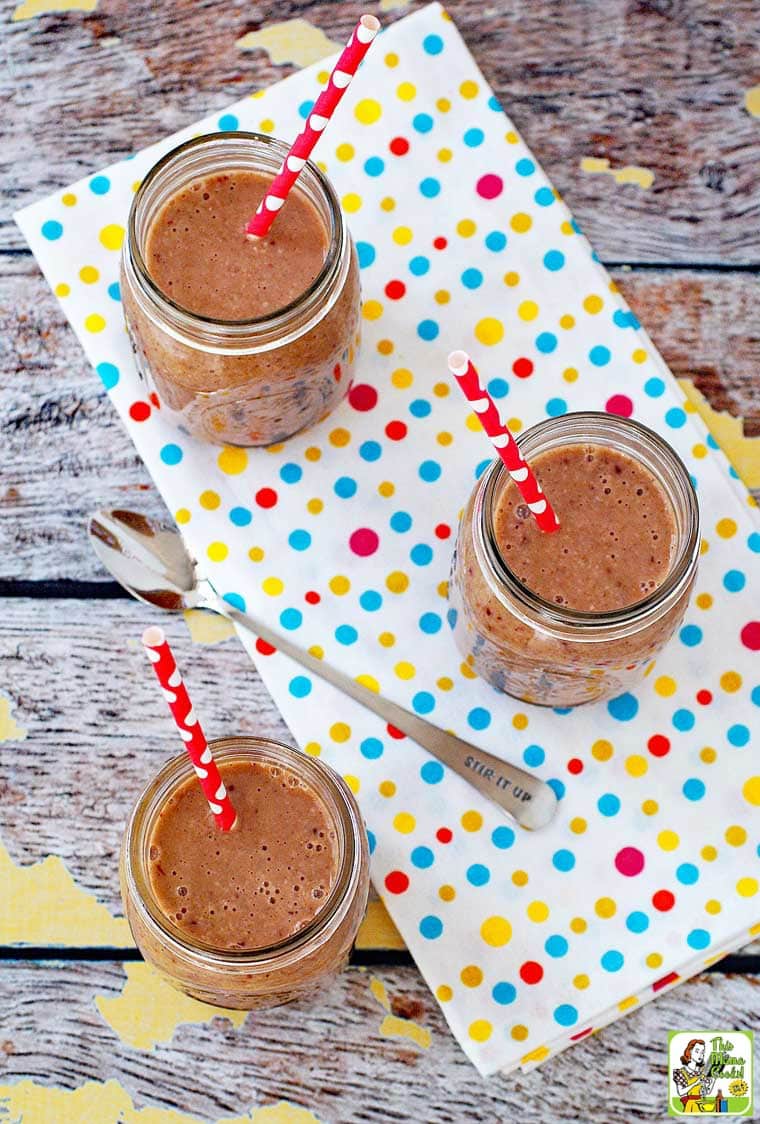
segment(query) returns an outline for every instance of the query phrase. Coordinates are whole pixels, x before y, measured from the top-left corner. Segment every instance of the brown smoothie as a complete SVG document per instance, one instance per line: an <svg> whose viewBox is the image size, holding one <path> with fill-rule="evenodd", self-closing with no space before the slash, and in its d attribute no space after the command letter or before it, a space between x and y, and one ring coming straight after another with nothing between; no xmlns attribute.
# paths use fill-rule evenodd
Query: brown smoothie
<svg viewBox="0 0 760 1124"><path fill-rule="evenodd" d="M193 776L174 792L159 812L149 843L149 877L156 901L167 917L193 940L224 950L253 950L274 946L298 933L313 920L327 900L337 875L336 834L325 805L303 780L282 766L241 760L225 764L222 775L238 816L232 831L219 832L197 780Z"/></svg>

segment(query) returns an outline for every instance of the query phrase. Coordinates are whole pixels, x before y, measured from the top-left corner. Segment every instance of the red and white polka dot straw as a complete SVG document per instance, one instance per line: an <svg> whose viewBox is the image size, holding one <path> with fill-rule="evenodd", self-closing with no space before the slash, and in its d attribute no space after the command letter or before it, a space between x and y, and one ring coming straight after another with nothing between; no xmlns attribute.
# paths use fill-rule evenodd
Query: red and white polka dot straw
<svg viewBox="0 0 760 1124"><path fill-rule="evenodd" d="M463 351L453 351L448 358L448 366L478 418L539 526L543 532L553 532L559 528L559 521L534 474L521 455L518 445L508 428L501 419L494 401L481 385L480 377L469 356Z"/></svg>
<svg viewBox="0 0 760 1124"><path fill-rule="evenodd" d="M148 657L151 662L176 725L218 826L222 831L228 831L235 822L236 814L193 708L170 648L162 629L150 626L143 634L142 641Z"/></svg>
<svg viewBox="0 0 760 1124"><path fill-rule="evenodd" d="M302 132L296 139L264 198L244 231L250 239L255 240L266 235L321 135L333 114L380 28L380 23L374 16L365 14L361 17L331 74L327 85L317 99L307 119Z"/></svg>

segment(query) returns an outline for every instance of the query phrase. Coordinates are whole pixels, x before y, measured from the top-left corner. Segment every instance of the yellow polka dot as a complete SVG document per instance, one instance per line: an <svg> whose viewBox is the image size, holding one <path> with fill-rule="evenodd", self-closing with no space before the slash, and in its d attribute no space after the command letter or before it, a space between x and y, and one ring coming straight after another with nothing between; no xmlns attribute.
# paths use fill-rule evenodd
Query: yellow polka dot
<svg viewBox="0 0 760 1124"><path fill-rule="evenodd" d="M522 1056L521 1061L522 1066L534 1062L538 1063L544 1060L550 1056L551 1051L548 1046L542 1045Z"/></svg>
<svg viewBox="0 0 760 1124"><path fill-rule="evenodd" d="M70 286L66 283L59 283L55 288L55 295L60 298L64 298L70 294Z"/></svg>
<svg viewBox="0 0 760 1124"><path fill-rule="evenodd" d="M507 425L511 432L516 434L520 432L523 427L523 423L521 419L513 417L507 419Z"/></svg>
<svg viewBox="0 0 760 1124"><path fill-rule="evenodd" d="M178 524L183 525L189 523L191 519L191 512L186 508L179 508L175 513L175 520Z"/></svg>
<svg viewBox="0 0 760 1124"><path fill-rule="evenodd" d="M394 344L392 340L382 339L377 344L377 349L380 354L385 355L393 354L394 349Z"/></svg>
<svg viewBox="0 0 760 1124"><path fill-rule="evenodd" d="M744 799L750 804L754 806L760 806L760 776L750 776L743 785L742 792Z"/></svg>
<svg viewBox="0 0 760 1124"><path fill-rule="evenodd" d="M573 978L573 986L579 990L586 990L590 985L590 980L588 974L580 973Z"/></svg>
<svg viewBox="0 0 760 1124"><path fill-rule="evenodd" d="M407 245L413 240L413 232L408 226L400 226L395 228L392 234L392 238L395 243L399 245Z"/></svg>
<svg viewBox="0 0 760 1124"><path fill-rule="evenodd" d="M549 907L545 902L538 900L534 900L527 905L526 912L530 920L536 923L541 923L548 919L549 915Z"/></svg>
<svg viewBox="0 0 760 1124"><path fill-rule="evenodd" d="M348 213L355 213L359 211L362 205L362 197L355 193L347 193L342 197L341 202L344 211Z"/></svg>
<svg viewBox="0 0 760 1124"><path fill-rule="evenodd" d="M387 576L385 583L389 591L396 594L401 594L405 592L409 585L409 579L407 575L400 571L394 571Z"/></svg>
<svg viewBox="0 0 760 1124"><path fill-rule="evenodd" d="M680 845L680 838L678 834L671 830L663 830L658 834L657 839L658 846L665 851L673 851Z"/></svg>
<svg viewBox="0 0 760 1124"><path fill-rule="evenodd" d="M237 475L242 473L246 469L248 462L248 453L243 449L235 447L226 447L218 454L217 461L217 465L222 472L227 475Z"/></svg>
<svg viewBox="0 0 760 1124"><path fill-rule="evenodd" d="M657 801L653 799L647 799L642 804L642 811L644 814L649 816L657 814L659 810L659 805Z"/></svg>
<svg viewBox="0 0 760 1124"><path fill-rule="evenodd" d="M603 762L608 760L613 756L614 750L612 745L607 739L599 739L593 743L591 748L592 756L598 761Z"/></svg>
<svg viewBox="0 0 760 1124"><path fill-rule="evenodd" d="M617 911L617 907L615 901L608 897L600 897L595 903L594 909L596 913L600 918L607 919L613 917Z"/></svg>
<svg viewBox="0 0 760 1124"><path fill-rule="evenodd" d="M705 555L709 551L710 547L709 543L706 539L702 538L700 542L700 555Z"/></svg>
<svg viewBox="0 0 760 1124"><path fill-rule="evenodd" d="M700 759L707 764L713 764L717 758L717 752L713 747L705 746L700 751Z"/></svg>
<svg viewBox="0 0 760 1124"><path fill-rule="evenodd" d="M378 485L378 492L382 497L387 498L392 497L395 493L395 486L392 482L384 481Z"/></svg>
<svg viewBox="0 0 760 1124"><path fill-rule="evenodd" d="M214 490L207 490L200 494L199 500L200 506L206 510L215 510L220 506L221 502L220 496Z"/></svg>
<svg viewBox="0 0 760 1124"><path fill-rule="evenodd" d="M654 689L657 694L662 697L670 697L676 692L677 688L676 680L669 676L659 676L654 683Z"/></svg>
<svg viewBox="0 0 760 1124"><path fill-rule="evenodd" d="M269 445L264 450L268 455L277 454L282 451L285 447L284 442L280 442Z"/></svg>
<svg viewBox="0 0 760 1124"><path fill-rule="evenodd" d="M141 185L142 181L141 180L137 180L132 183L131 187L133 193L136 193L139 189Z"/></svg>
<svg viewBox="0 0 760 1124"><path fill-rule="evenodd" d="M80 268L79 275L81 281L86 284L92 284L98 282L100 275L98 269L91 265L87 265Z"/></svg>
<svg viewBox="0 0 760 1124"><path fill-rule="evenodd" d="M318 447L310 446L304 451L304 458L311 462L318 462L321 458L321 451Z"/></svg>
<svg viewBox="0 0 760 1124"><path fill-rule="evenodd" d="M416 669L414 665L406 661L401 661L395 665L394 671L397 677L403 680L411 680L416 674Z"/></svg>
<svg viewBox="0 0 760 1124"><path fill-rule="evenodd" d="M441 97L436 100L436 107L440 112L444 113L448 112L451 108L451 101L447 98Z"/></svg>
<svg viewBox="0 0 760 1124"><path fill-rule="evenodd" d="M575 320L573 316L568 314L564 314L566 315L561 316L559 321L560 327L566 330L572 329L575 325Z"/></svg>
<svg viewBox="0 0 760 1124"><path fill-rule="evenodd" d="M706 445L700 443L696 443L692 448L692 454L695 458L702 459L707 456L708 451Z"/></svg>
<svg viewBox="0 0 760 1124"><path fill-rule="evenodd" d="M448 148L443 147L439 150L437 154L437 159L440 161L438 162L447 163L451 161L453 155L452 151Z"/></svg>
<svg viewBox="0 0 760 1124"><path fill-rule="evenodd" d="M647 761L642 755L634 754L625 759L625 767L628 774L634 777L639 777L643 776L647 773L649 766Z"/></svg>
<svg viewBox="0 0 760 1124"><path fill-rule="evenodd" d="M577 381L578 377L579 377L577 369L570 367L564 370L563 375L563 379L569 383L573 383Z"/></svg>
<svg viewBox="0 0 760 1124"><path fill-rule="evenodd" d="M531 321L537 318L539 314L539 308L536 302L530 300L526 300L521 302L517 309L518 315L523 321Z"/></svg>
<svg viewBox="0 0 760 1124"><path fill-rule="evenodd" d="M711 862L717 858L718 853L716 848L710 845L706 845L701 850L700 854L704 861Z"/></svg>
<svg viewBox="0 0 760 1124"><path fill-rule="evenodd" d="M736 534L737 528L737 524L733 519L727 518L722 518L716 525L716 533L722 538L727 539L732 537Z"/></svg>
<svg viewBox="0 0 760 1124"><path fill-rule="evenodd" d="M448 884L444 884L439 888L438 893L441 900L448 902L453 901L456 897L456 891L454 887Z"/></svg>
<svg viewBox="0 0 760 1124"><path fill-rule="evenodd" d="M344 774L343 779L353 793L356 795L360 792L360 779L354 775L348 774Z"/></svg>
<svg viewBox="0 0 760 1124"><path fill-rule="evenodd" d="M389 648L395 646L395 637L393 633L389 632L382 632L378 638L378 642L384 647Z"/></svg>
<svg viewBox="0 0 760 1124"><path fill-rule="evenodd" d="M582 817L574 817L570 822L570 830L575 834L583 834L587 829L587 821Z"/></svg>
<svg viewBox="0 0 760 1124"><path fill-rule="evenodd" d="M502 947L510 941L512 934L512 929L511 925L507 919L498 915L493 915L484 920L480 928L480 934L484 942L492 947Z"/></svg>
<svg viewBox="0 0 760 1124"><path fill-rule="evenodd" d="M379 783L378 790L383 797L389 798L395 795L396 789L395 783L389 780L385 780Z"/></svg>
<svg viewBox="0 0 760 1124"><path fill-rule="evenodd" d="M407 812L399 812L394 818L393 823L394 829L401 834L409 834L413 832L416 826L416 820L414 816Z"/></svg>
<svg viewBox="0 0 760 1124"><path fill-rule="evenodd" d="M448 581L443 581L437 584L437 592L439 596L445 599L448 597Z"/></svg>
<svg viewBox="0 0 760 1124"><path fill-rule="evenodd" d="M381 209L387 212L391 212L395 209L396 203L392 197L386 196L381 200L380 205Z"/></svg>
<svg viewBox="0 0 760 1124"><path fill-rule="evenodd" d="M321 754L321 747L319 743L312 741L306 744L304 748L306 753L310 756L315 757L319 757Z"/></svg>
<svg viewBox="0 0 760 1124"><path fill-rule="evenodd" d="M439 1001L444 1003L450 1001L453 996L453 990L447 985L439 985L436 990L436 996Z"/></svg>
<svg viewBox="0 0 760 1124"><path fill-rule="evenodd" d="M696 604L699 609L706 610L712 606L713 602L713 596L708 593L700 593L695 600Z"/></svg>
<svg viewBox="0 0 760 1124"><path fill-rule="evenodd" d="M324 505L323 501L318 498L312 498L307 503L306 507L310 514L317 515L322 512Z"/></svg>
<svg viewBox="0 0 760 1124"><path fill-rule="evenodd" d="M489 1040L492 1034L493 1030L492 1024L487 1020L483 1019L479 1019L472 1022L468 1029L469 1037L475 1041L480 1042L485 1042Z"/></svg>
<svg viewBox="0 0 760 1124"><path fill-rule="evenodd" d="M655 969L661 966L663 958L659 953L650 953L646 958L646 963L649 968Z"/></svg>
<svg viewBox="0 0 760 1124"><path fill-rule="evenodd" d="M743 681L741 675L734 671L729 671L722 674L720 678L720 685L722 689L728 693L734 693L740 689Z"/></svg>
<svg viewBox="0 0 760 1124"><path fill-rule="evenodd" d="M570 236L574 235L575 231L573 225L569 220L566 220L561 223L560 229L561 233L566 236Z"/></svg>
<svg viewBox="0 0 760 1124"><path fill-rule="evenodd" d="M758 891L758 881L753 877L742 877L736 884L736 890L739 895L743 897L752 897L756 895Z"/></svg>
<svg viewBox="0 0 760 1124"><path fill-rule="evenodd" d="M405 368L399 368L394 370L391 376L392 384L398 389L407 389L412 386L414 380L412 372Z"/></svg>
<svg viewBox="0 0 760 1124"><path fill-rule="evenodd" d="M504 327L501 321L492 317L485 317L478 321L475 327L475 335L479 342L485 345L492 346L498 344L502 339L504 335Z"/></svg>
<svg viewBox="0 0 760 1124"><path fill-rule="evenodd" d="M639 1002L638 996L628 996L618 1002L617 1006L620 1011L626 1011L637 1005Z"/></svg>
<svg viewBox="0 0 760 1124"><path fill-rule="evenodd" d="M461 83L459 89L460 95L464 98L469 100L473 99L477 96L479 88L477 83L471 80L466 80Z"/></svg>
<svg viewBox="0 0 760 1124"><path fill-rule="evenodd" d="M64 206L71 207L76 205L77 199L76 195L72 193L65 193L62 197L62 202Z"/></svg>
<svg viewBox="0 0 760 1124"><path fill-rule="evenodd" d="M441 305L448 304L451 298L451 294L446 290L442 289L435 292L434 296L435 302Z"/></svg>
<svg viewBox="0 0 760 1124"><path fill-rule="evenodd" d="M636 348L632 354L632 358L635 363L640 364L644 363L648 359L648 354L646 350L642 348Z"/></svg>
<svg viewBox="0 0 760 1124"><path fill-rule="evenodd" d="M320 660L324 658L324 649L319 645L311 645L308 649L308 653L316 659Z"/></svg>
<svg viewBox="0 0 760 1124"><path fill-rule="evenodd" d="M595 294L591 294L584 299L583 303L583 307L586 312L593 315L598 314L602 309L604 305L603 299L599 296Z"/></svg>
<svg viewBox="0 0 760 1124"><path fill-rule="evenodd" d="M472 988L477 987L483 982L483 972L477 965L467 965L460 973L460 980L466 986Z"/></svg>
<svg viewBox="0 0 760 1124"><path fill-rule="evenodd" d="M328 584L331 591L337 596L342 596L348 593L351 588L351 583L349 578L343 575L335 575L330 579Z"/></svg>
<svg viewBox="0 0 760 1124"><path fill-rule="evenodd" d="M735 847L743 846L747 839L747 832L741 825L730 825L725 832L725 839L728 844Z"/></svg>
<svg viewBox="0 0 760 1124"><path fill-rule="evenodd" d="M528 1028L523 1024L516 1024L510 1031L512 1038L517 1041L524 1041L528 1036Z"/></svg>
<svg viewBox="0 0 760 1124"><path fill-rule="evenodd" d="M523 730L528 727L529 721L528 716L521 712L517 712L512 718L512 724L515 729L519 730Z"/></svg>
<svg viewBox="0 0 760 1124"><path fill-rule="evenodd" d="M225 543L218 541L210 543L206 552L208 557L211 561L218 562L225 560L229 552L228 546Z"/></svg>
<svg viewBox="0 0 760 1124"><path fill-rule="evenodd" d="M505 138L506 142L513 145L518 143L519 139L518 134L512 130L510 130L505 134Z"/></svg>
<svg viewBox="0 0 760 1124"><path fill-rule="evenodd" d="M265 554L264 550L261 547L256 546L249 548L248 555L250 560L257 563L263 561Z"/></svg>
<svg viewBox="0 0 760 1124"><path fill-rule="evenodd" d="M519 212L513 215L510 220L510 225L513 231L517 233L524 233L530 230L532 226L532 218L526 213Z"/></svg>
<svg viewBox="0 0 760 1124"><path fill-rule="evenodd" d="M349 431L342 427L336 427L329 435L329 441L334 447L341 448L347 446L351 440L351 435Z"/></svg>
<svg viewBox="0 0 760 1124"><path fill-rule="evenodd" d="M581 934L585 932L588 926L586 920L580 917L571 918L570 925L571 931L577 934Z"/></svg>
<svg viewBox="0 0 760 1124"><path fill-rule="evenodd" d="M106 321L100 314L94 313L87 316L84 323L87 330L92 333L99 333L106 327Z"/></svg>
<svg viewBox="0 0 760 1124"><path fill-rule="evenodd" d="M472 432L477 432L482 429L482 425L478 417L475 413L469 413L465 419L465 426Z"/></svg>
<svg viewBox="0 0 760 1124"><path fill-rule="evenodd" d="M523 887L528 884L529 878L528 874L524 870L518 869L513 872L511 878L514 885L519 887Z"/></svg>
<svg viewBox="0 0 760 1124"><path fill-rule="evenodd" d="M452 690L454 686L453 680L448 677L440 677L436 682L437 687L441 690L446 692Z"/></svg>
<svg viewBox="0 0 760 1124"><path fill-rule="evenodd" d="M464 661L460 666L460 672L462 676L468 679L477 679L477 673Z"/></svg>
<svg viewBox="0 0 760 1124"><path fill-rule="evenodd" d="M338 743L344 743L351 737L351 729L348 724L341 722L336 722L330 728L329 733L332 740Z"/></svg>
<svg viewBox="0 0 760 1124"><path fill-rule="evenodd" d="M274 132L275 126L274 121L270 118L266 118L261 120L259 124L259 131L265 133L270 133Z"/></svg>
<svg viewBox="0 0 760 1124"><path fill-rule="evenodd" d="M379 120L382 115L382 108L380 103L374 99L367 98L358 102L354 110L354 115L359 122L366 125L372 124Z"/></svg>
<svg viewBox="0 0 760 1124"><path fill-rule="evenodd" d="M377 300L370 299L364 302L362 312L364 318L371 321L379 319L383 313L383 305Z"/></svg>
<svg viewBox="0 0 760 1124"><path fill-rule="evenodd" d="M384 61L386 66L390 68L395 68L398 64L399 60L399 56L394 52L390 52L385 55Z"/></svg>
<svg viewBox="0 0 760 1124"><path fill-rule="evenodd" d="M403 82L397 87L396 94L399 99L405 102L408 102L414 99L416 95L416 87L410 82Z"/></svg>
<svg viewBox="0 0 760 1124"><path fill-rule="evenodd" d="M710 899L705 904L705 911L710 914L714 915L721 912L721 903L714 899Z"/></svg>
<svg viewBox="0 0 760 1124"><path fill-rule="evenodd" d="M117 224L110 224L105 226L100 230L99 237L100 242L106 249L114 251L119 251L122 246L125 232L123 227Z"/></svg>
<svg viewBox="0 0 760 1124"><path fill-rule="evenodd" d="M477 228L476 223L470 219L462 219L457 224L456 230L459 235L464 238L472 237L476 232Z"/></svg>
<svg viewBox="0 0 760 1124"><path fill-rule="evenodd" d="M269 596L280 596L283 592L285 587L283 582L279 577L271 576L263 580L262 585L263 592Z"/></svg>
<svg viewBox="0 0 760 1124"><path fill-rule="evenodd" d="M350 144L346 142L338 145L336 149L336 157L343 162L349 162L355 156L355 148Z"/></svg>
<svg viewBox="0 0 760 1124"><path fill-rule="evenodd" d="M503 278L504 283L509 287L516 287L520 281L520 274L514 271L508 271Z"/></svg>
<svg viewBox="0 0 760 1124"><path fill-rule="evenodd" d="M463 829L469 832L475 832L481 829L483 824L483 818L480 812L473 810L467 810L462 816L460 821Z"/></svg>

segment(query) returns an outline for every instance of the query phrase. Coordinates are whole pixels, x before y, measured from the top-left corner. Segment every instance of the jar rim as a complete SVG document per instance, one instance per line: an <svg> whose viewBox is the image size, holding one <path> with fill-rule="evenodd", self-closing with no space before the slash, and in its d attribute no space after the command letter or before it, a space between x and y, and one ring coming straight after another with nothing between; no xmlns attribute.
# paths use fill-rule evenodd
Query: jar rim
<svg viewBox="0 0 760 1124"><path fill-rule="evenodd" d="M278 960L300 952L305 946L324 937L349 906L361 874L364 827L353 797L343 779L330 768L293 747L273 739L248 735L233 735L208 741L217 762L238 759L263 761L278 765L305 777L326 809L339 833L339 869L324 904L305 926L277 943L252 949L226 949L192 938L175 926L158 905L141 857L147 846L156 815L170 794L195 775L187 752L176 755L165 763L140 794L129 817L124 836L124 869L129 895L147 923L159 931L162 940L177 954L202 957L220 967L272 968Z"/></svg>
<svg viewBox="0 0 760 1124"><path fill-rule="evenodd" d="M549 628L583 630L589 640L594 633L618 627L636 629L677 599L690 579L698 557L700 534L700 513L695 489L682 459L664 438L640 422L601 411L577 411L546 419L515 437L525 460L546 448L583 442L605 444L603 430L612 429L636 438L670 475L685 509L685 523L678 552L663 583L640 600L614 610L590 611L575 609L548 601L530 589L510 568L496 542L493 520L496 497L509 472L497 457L485 472L478 487L475 502L475 543L494 593L499 595L494 583L502 585L525 613L529 624L540 623ZM672 491L659 474L653 472L674 508ZM575 436L563 432L571 425L580 426L582 430ZM652 465L644 464L651 473ZM630 457L631 450L622 449Z"/></svg>
<svg viewBox="0 0 760 1124"><path fill-rule="evenodd" d="M260 144L284 161L291 146L278 138L263 133L231 130L204 134L177 145L157 161L142 180L131 204L127 226L127 245L130 259L136 275L154 303L164 312L181 319L180 326L190 330L211 328L234 335L259 331L263 333L279 327L293 314L310 305L340 267L346 235L346 230L338 197L330 180L315 163L308 159L302 171L313 177L326 202L329 219L327 255L318 274L305 290L287 304L262 316L233 320L211 317L189 310L164 293L153 280L144 259L137 234L138 214L147 194L156 181L169 167L197 149L215 144L223 145L238 142Z"/></svg>

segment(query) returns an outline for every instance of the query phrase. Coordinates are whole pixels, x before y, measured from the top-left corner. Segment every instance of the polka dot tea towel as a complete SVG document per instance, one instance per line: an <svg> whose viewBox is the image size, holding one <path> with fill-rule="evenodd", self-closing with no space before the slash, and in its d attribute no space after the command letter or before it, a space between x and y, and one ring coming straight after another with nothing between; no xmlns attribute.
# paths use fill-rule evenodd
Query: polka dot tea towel
<svg viewBox="0 0 760 1124"><path fill-rule="evenodd" d="M137 377L122 323L117 255L134 187L160 154L200 130L247 128L293 138L328 74L323 62L23 211L18 221L188 542L220 592L391 698L485 748L524 764L551 783L561 800L556 821L541 833L525 834L407 739L261 643L245 642L300 745L340 770L358 796L371 834L373 878L464 1049L483 1073L536 1063L662 986L684 965L707 962L759 921L760 768L757 764L760 534L744 489L698 418L690 414L672 378L490 90L446 14L434 4L383 32L324 137L318 153L337 188L358 246L364 290L364 340L357 381L344 403L326 421L272 450L217 449L197 444L171 427ZM488 457L488 445L446 372L446 354L457 346L469 349L514 430L571 409L606 409L639 419L668 437L695 476L706 534L696 592L683 626L637 693L570 712L536 709L494 692L461 663L448 630L446 584L458 512Z"/></svg>

